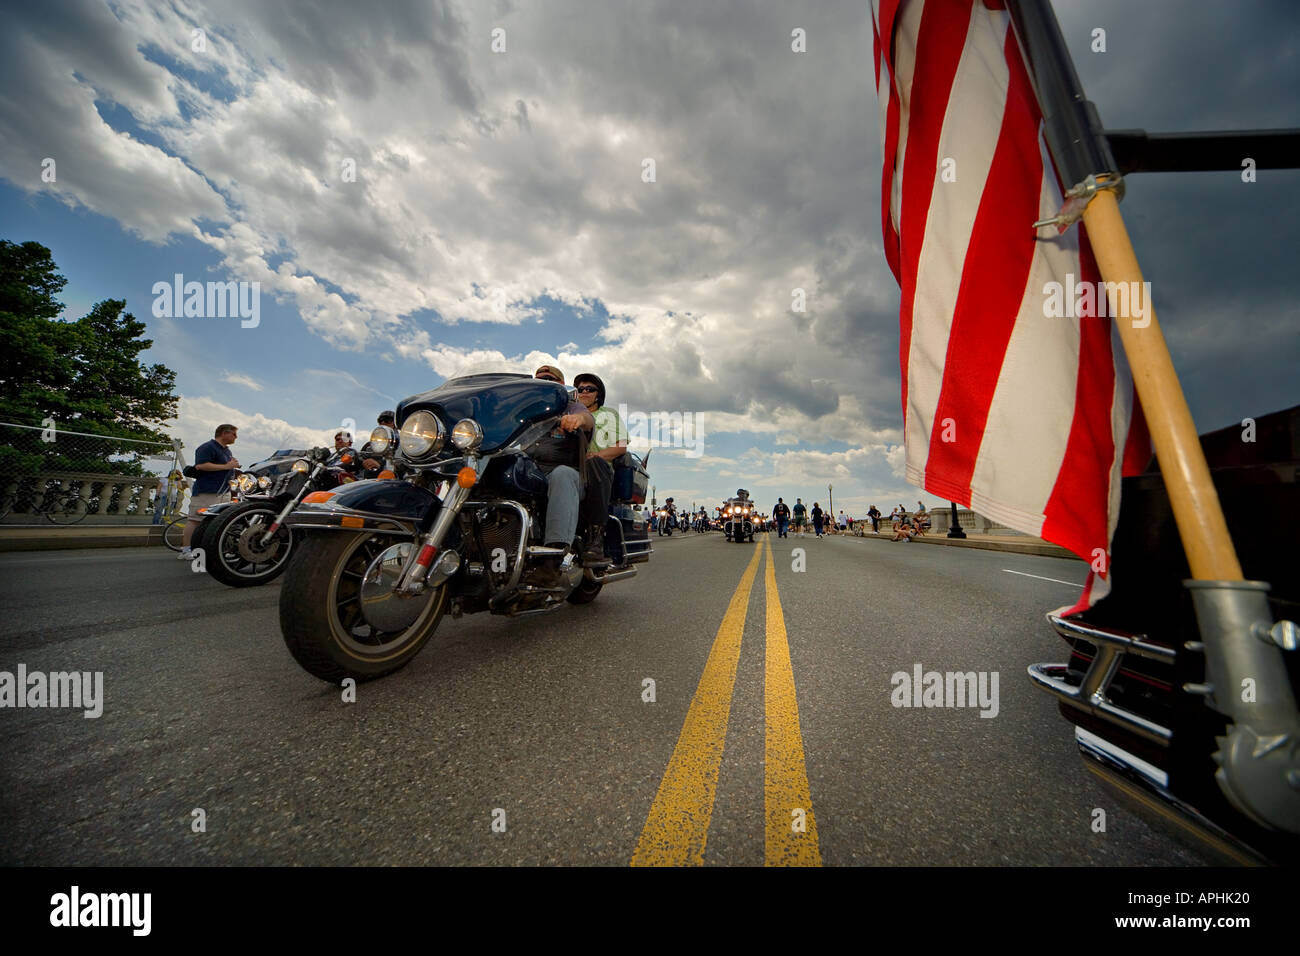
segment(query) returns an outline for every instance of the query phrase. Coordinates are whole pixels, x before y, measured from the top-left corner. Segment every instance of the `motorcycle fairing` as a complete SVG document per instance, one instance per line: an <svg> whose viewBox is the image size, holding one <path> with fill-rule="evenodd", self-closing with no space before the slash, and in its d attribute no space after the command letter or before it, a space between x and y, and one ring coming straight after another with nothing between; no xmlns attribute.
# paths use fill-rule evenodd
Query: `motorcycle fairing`
<svg viewBox="0 0 1300 956"><path fill-rule="evenodd" d="M431 492L410 482L374 479L358 481L339 487L327 501L315 503L301 503L286 519L284 523L290 527L339 528L345 530L401 531L406 532L428 528L441 507L441 501Z"/></svg>
<svg viewBox="0 0 1300 956"><path fill-rule="evenodd" d="M449 432L460 419L471 418L482 427L484 436L479 453L486 455L503 448L527 425L563 413L570 400L568 390L560 384L519 374L489 373L451 379L435 389L410 397L399 403L396 412L398 422L402 422L415 411L428 410L438 417Z"/></svg>

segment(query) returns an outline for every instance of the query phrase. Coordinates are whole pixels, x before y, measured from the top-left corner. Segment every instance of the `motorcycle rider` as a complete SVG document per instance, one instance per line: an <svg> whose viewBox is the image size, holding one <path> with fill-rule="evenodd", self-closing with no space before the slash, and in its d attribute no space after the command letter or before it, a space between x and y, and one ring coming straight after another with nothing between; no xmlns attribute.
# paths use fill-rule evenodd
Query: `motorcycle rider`
<svg viewBox="0 0 1300 956"><path fill-rule="evenodd" d="M666 498L665 507L666 514L661 522L660 529L660 535L665 527L672 530L676 525L676 510L673 497Z"/></svg>
<svg viewBox="0 0 1300 956"><path fill-rule="evenodd" d="M568 550L572 545L577 526L580 503L580 480L578 472L572 465L577 456L577 430L581 429L591 435L595 426L594 416L575 399L566 408L560 419L559 427L530 447L528 453L547 476L548 482L544 543L548 547ZM564 384L564 374L555 366L543 365L535 371L534 378ZM560 563L555 563L548 576L553 581L558 578Z"/></svg>
<svg viewBox="0 0 1300 956"><path fill-rule="evenodd" d="M353 441L351 433L340 431L335 434L334 439L336 453L342 451L343 449L352 447Z"/></svg>
<svg viewBox="0 0 1300 956"><path fill-rule="evenodd" d="M587 453L587 480L583 503L583 512L588 524L587 546L584 555L584 563L595 564L606 562L604 550L604 530L609 511L613 480L613 462L625 455L628 445L627 431L616 409L605 406L606 390L604 383L597 375L582 372L573 379L577 395L584 408L593 415L595 426Z"/></svg>

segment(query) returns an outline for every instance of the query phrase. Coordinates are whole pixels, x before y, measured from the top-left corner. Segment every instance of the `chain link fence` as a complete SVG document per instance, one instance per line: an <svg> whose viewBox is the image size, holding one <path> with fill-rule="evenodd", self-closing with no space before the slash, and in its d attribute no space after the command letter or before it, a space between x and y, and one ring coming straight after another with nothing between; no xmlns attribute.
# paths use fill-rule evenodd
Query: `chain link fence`
<svg viewBox="0 0 1300 956"><path fill-rule="evenodd" d="M137 525L164 524L184 509L188 485L179 476L182 460L178 446L63 429L49 419L42 426L0 422L0 527L68 525Z"/></svg>

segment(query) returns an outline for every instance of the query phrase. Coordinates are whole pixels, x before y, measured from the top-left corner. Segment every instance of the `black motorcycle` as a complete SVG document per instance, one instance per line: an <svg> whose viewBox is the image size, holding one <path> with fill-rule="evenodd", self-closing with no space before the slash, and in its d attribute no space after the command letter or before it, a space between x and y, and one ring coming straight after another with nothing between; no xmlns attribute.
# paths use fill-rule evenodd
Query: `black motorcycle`
<svg viewBox="0 0 1300 956"><path fill-rule="evenodd" d="M443 616L485 611L518 617L594 601L606 584L631 578L652 553L644 519L631 505L644 501L649 475L631 454L615 464L613 491L604 537L606 563L584 567L582 552L544 546L543 537L548 478L526 451L554 430L573 393L558 383L511 374L479 374L451 380L398 405L399 440L396 459L411 476L400 480L358 482L310 496L284 520L294 531L298 556L288 567L280 599L280 625L286 645L297 662L312 674L329 682L374 679L405 667L432 636ZM573 464L582 475L586 442L579 441Z"/></svg>
<svg viewBox="0 0 1300 956"><path fill-rule="evenodd" d="M294 535L284 522L288 514L311 492L329 489L357 480L360 466L358 453L349 448L334 452L326 448L316 448L294 462L289 470L275 476L243 474L232 480L232 490L239 500L220 503L203 510L203 517L192 538L191 546L203 553L204 568L215 580L232 587L260 586L276 578L284 571L294 550Z"/></svg>
<svg viewBox="0 0 1300 956"><path fill-rule="evenodd" d="M753 542L753 535L755 528L753 521L753 515L754 509L751 501L746 496L738 496L727 501L723 509L724 529L726 540L741 543L746 541Z"/></svg>

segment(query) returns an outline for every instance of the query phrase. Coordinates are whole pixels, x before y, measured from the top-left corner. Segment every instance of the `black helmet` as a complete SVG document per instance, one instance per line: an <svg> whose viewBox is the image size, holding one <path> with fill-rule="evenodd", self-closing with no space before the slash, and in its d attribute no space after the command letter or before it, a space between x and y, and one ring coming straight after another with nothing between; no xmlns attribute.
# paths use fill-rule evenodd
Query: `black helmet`
<svg viewBox="0 0 1300 956"><path fill-rule="evenodd" d="M666 498L666 503L672 503L675 499L671 497Z"/></svg>
<svg viewBox="0 0 1300 956"><path fill-rule="evenodd" d="M574 377L573 384L575 387L584 383L589 383L596 386L597 407L601 407L605 404L606 394L606 388L599 376L591 373L580 373Z"/></svg>
<svg viewBox="0 0 1300 956"><path fill-rule="evenodd" d="M377 418L377 424L395 424L395 413L391 410L385 410L380 413Z"/></svg>

